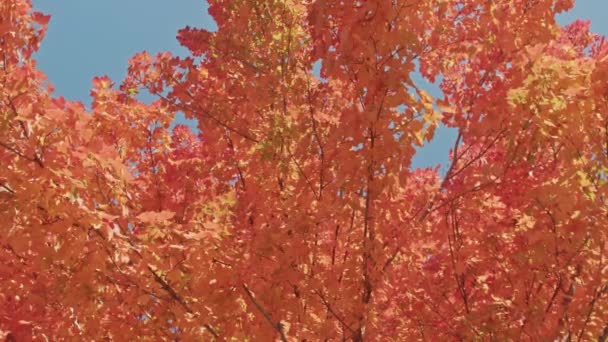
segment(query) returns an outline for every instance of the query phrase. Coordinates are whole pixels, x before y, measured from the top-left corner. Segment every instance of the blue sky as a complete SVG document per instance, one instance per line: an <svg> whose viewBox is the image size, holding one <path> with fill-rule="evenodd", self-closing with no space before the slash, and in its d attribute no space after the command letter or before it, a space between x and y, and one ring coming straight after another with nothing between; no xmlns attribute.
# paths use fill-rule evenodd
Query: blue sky
<svg viewBox="0 0 608 342"><path fill-rule="evenodd" d="M35 9L52 15L46 38L42 43L40 51L36 56L40 69L45 72L56 89L56 95L61 95L67 99L80 101L88 105L90 101L89 93L93 76L107 75L118 83L124 77L129 59L133 54L145 50L151 53L167 51L180 55L186 55L187 51L179 45L175 38L177 30L187 25L212 29L216 26L207 12L206 2L202 0L180 0L174 1L158 0L33 0ZM577 18L592 20L592 30L608 36L608 0L578 0L574 10L559 17L559 21L563 24L570 22ZM455 131L443 128L438 130L434 140L417 153L414 159L414 167L434 166L447 160L447 154L455 138ZM184 118L178 118L182 123Z"/></svg>

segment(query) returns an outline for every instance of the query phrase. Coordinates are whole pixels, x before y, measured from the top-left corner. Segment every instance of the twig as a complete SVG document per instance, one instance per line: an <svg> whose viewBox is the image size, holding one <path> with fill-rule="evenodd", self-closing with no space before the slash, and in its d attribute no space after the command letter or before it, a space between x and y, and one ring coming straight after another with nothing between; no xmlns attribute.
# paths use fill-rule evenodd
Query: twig
<svg viewBox="0 0 608 342"><path fill-rule="evenodd" d="M342 326L346 328L350 331L352 335L355 335L357 332L351 327L334 311L329 303L325 298L321 292L315 291L315 292L320 298L323 303L330 313L339 321Z"/></svg>
<svg viewBox="0 0 608 342"><path fill-rule="evenodd" d="M40 166L41 168L45 168L39 156L37 154L33 157L29 157L24 154L20 151L2 142L0 142L0 146L1 146L17 155L18 156L32 162L34 162Z"/></svg>
<svg viewBox="0 0 608 342"><path fill-rule="evenodd" d="M244 283L242 286L244 291L249 298L257 309L261 312L267 321L279 334L282 342L288 342L287 338L283 330L283 326L281 322L274 322L271 316L256 300L252 293Z"/></svg>

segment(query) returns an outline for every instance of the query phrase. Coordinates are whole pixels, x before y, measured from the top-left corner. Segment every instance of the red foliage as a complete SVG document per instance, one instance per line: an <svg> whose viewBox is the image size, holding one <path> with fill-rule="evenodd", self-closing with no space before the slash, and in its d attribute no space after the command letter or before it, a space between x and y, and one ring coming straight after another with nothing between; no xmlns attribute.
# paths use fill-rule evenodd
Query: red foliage
<svg viewBox="0 0 608 342"><path fill-rule="evenodd" d="M51 90L31 58L43 35L48 17L32 12L29 0L8 0L0 3L0 272L0 335L7 340L354 340L601 340L608 321L607 240L608 61L604 39L589 32L589 23L578 21L562 29L555 22L555 14L571 7L573 0L499 1L429 0L413 1L210 1L210 11L219 25L216 33L187 27L177 37L194 57L136 55L119 90L107 76L93 79L92 110L50 95ZM432 139L439 123L459 129L447 173L409 168L417 147ZM442 99L431 96L412 77L417 67L430 82L441 76ZM177 111L199 122L199 136L184 126L169 127ZM142 104L134 98L142 87L159 97L153 105ZM320 59L322 81L312 73L313 64Z"/></svg>

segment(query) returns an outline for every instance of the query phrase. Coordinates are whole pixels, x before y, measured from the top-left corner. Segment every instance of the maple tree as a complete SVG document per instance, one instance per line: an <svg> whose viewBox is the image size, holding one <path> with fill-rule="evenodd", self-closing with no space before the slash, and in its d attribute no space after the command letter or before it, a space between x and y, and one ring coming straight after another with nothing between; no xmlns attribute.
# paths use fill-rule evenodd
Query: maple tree
<svg viewBox="0 0 608 342"><path fill-rule="evenodd" d="M132 57L127 78L117 87L106 76L93 79L92 109L51 95L52 88L31 57L44 35L48 17L33 11L29 0L6 0L0 5L0 334L8 340L301 340L605 340L608 333L607 205L608 139L608 46L603 38L589 32L589 22L578 21L561 28L554 15L573 7L573 0L371 0L367 1L211 0L209 10L219 26L215 32L187 27L178 32L178 40L192 52L188 58L142 53ZM444 176L435 169L411 169L411 160L417 148L432 139L439 124L459 129ZM441 83L442 99L429 95L412 76L419 71L428 81ZM198 121L200 135L183 126L170 127L176 112ZM159 99L148 105L137 100L137 93L145 89ZM320 78L312 72L315 62L321 65Z"/></svg>

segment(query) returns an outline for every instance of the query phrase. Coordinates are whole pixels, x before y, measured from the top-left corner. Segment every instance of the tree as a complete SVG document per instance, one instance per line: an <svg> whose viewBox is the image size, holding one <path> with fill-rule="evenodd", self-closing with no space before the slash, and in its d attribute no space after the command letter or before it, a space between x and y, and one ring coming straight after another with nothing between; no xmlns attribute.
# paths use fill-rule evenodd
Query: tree
<svg viewBox="0 0 608 342"><path fill-rule="evenodd" d="M187 27L178 33L178 40L192 52L188 58L140 53L131 59L128 76L118 88L105 76L93 80L92 109L51 96L52 89L32 58L50 18L32 11L29 0L7 0L0 3L1 78L0 83L0 331L7 340L353 340L589 340L608 336L607 200L608 142L608 47L603 38L589 32L589 22L578 21L564 28L555 24L555 15L573 6L573 0L476 1L472 0L264 1L211 0L209 10L219 26L216 32ZM459 129L445 176L436 169L410 169L415 148L432 139L439 124ZM431 82L440 81L443 98L431 97L411 76L418 71ZM198 120L200 135L182 126L169 129L176 111ZM143 88L159 98L149 106L136 100ZM314 63L321 63L321 78L312 73Z"/></svg>

